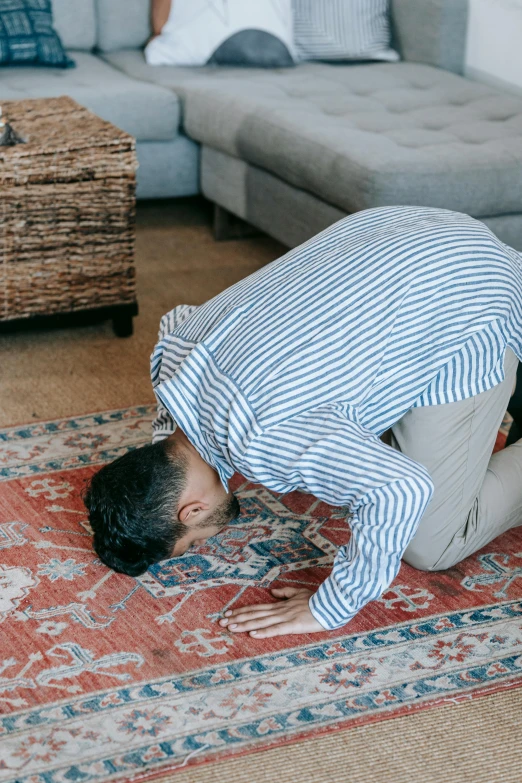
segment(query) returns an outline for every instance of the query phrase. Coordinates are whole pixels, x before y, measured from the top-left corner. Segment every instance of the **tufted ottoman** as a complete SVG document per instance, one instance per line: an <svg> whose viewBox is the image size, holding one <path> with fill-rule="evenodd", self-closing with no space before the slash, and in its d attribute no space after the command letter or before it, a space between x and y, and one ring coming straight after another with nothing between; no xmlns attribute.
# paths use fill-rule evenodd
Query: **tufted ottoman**
<svg viewBox="0 0 522 783"><path fill-rule="evenodd" d="M212 200L291 245L302 241L344 215L361 209L396 204L418 204L465 212L483 220L506 242L522 250L522 99L429 65L406 62L355 66L305 64L293 69L224 78L202 78L185 91L185 124L188 134L203 144L203 191Z"/></svg>

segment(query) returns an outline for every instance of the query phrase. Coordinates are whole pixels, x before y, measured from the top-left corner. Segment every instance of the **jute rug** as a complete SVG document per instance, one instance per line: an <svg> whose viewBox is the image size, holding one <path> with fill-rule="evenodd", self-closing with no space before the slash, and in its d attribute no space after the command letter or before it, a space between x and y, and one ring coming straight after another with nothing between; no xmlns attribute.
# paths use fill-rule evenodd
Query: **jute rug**
<svg viewBox="0 0 522 783"><path fill-rule="evenodd" d="M300 493L276 495L235 475L232 485L241 502L242 516L218 537L181 558L158 565L136 580L109 572L93 554L80 492L98 465L150 440L151 405L0 430L0 618L2 637L0 672L0 781L22 783L98 782L156 775L300 741L323 735L361 727L388 718L515 688L522 684L522 545L520 531L511 531L449 571L427 574L403 565L391 588L361 612L346 628L330 633L259 640L228 634L216 622L225 608L266 598L269 585L317 585L327 574L337 547L350 536L343 512ZM500 432L496 448L503 446L505 432Z"/></svg>

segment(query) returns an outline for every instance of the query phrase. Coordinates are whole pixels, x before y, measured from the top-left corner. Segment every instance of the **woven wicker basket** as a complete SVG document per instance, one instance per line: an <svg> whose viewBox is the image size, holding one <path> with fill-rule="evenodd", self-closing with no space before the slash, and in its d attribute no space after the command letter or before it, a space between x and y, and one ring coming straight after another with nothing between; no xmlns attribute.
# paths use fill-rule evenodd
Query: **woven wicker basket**
<svg viewBox="0 0 522 783"><path fill-rule="evenodd" d="M117 305L133 305L136 311L134 254L135 232L135 174L137 166L134 139L65 96L57 99L32 100L2 103L3 116L27 142L11 147L0 147L0 323L38 316L76 312Z"/></svg>

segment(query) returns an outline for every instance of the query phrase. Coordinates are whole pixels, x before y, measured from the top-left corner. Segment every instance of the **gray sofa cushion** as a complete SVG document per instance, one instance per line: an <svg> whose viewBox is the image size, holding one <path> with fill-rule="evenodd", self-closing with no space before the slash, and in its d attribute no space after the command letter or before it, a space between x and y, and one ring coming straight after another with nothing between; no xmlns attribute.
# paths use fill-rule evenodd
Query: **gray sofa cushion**
<svg viewBox="0 0 522 783"><path fill-rule="evenodd" d="M200 146L180 133L174 140L166 142L137 142L137 153L139 166L137 176L137 199L184 197L199 194Z"/></svg>
<svg viewBox="0 0 522 783"><path fill-rule="evenodd" d="M90 51L94 48L96 41L96 29L95 0L52 0L54 26L63 43L64 47L68 49Z"/></svg>
<svg viewBox="0 0 522 783"><path fill-rule="evenodd" d="M184 125L189 137L277 174L289 183L309 191L348 212L389 204L416 204L460 210L475 216L519 213L522 200L522 100L433 67L408 63L337 66L318 64L304 64L290 71L222 71L154 68L146 66L140 53L124 53L110 59L129 73L175 89L184 98Z"/></svg>
<svg viewBox="0 0 522 783"><path fill-rule="evenodd" d="M109 52L127 48L142 48L151 35L150 6L150 0L95 0L97 11L97 44L99 49L104 52Z"/></svg>
<svg viewBox="0 0 522 783"><path fill-rule="evenodd" d="M182 105L189 92L194 88L207 85L212 89L213 85L220 86L239 80L247 84L254 83L257 78L262 77L277 79L278 74L284 75L289 69L242 68L212 65L201 67L163 66L151 66L146 63L143 53L134 49L101 54L104 60L134 79L152 83L173 91L180 96Z"/></svg>
<svg viewBox="0 0 522 783"><path fill-rule="evenodd" d="M271 173L208 147L203 147L201 153L201 185L203 193L208 199L220 205L290 247L299 245L345 216L346 212L330 205L318 197L303 190L293 187ZM481 216L480 220L486 224L500 240L518 251L522 251L522 213L491 217Z"/></svg>
<svg viewBox="0 0 522 783"><path fill-rule="evenodd" d="M172 92L157 86L133 80L92 54L75 52L76 69L66 70L34 68L30 67L22 68L7 67L2 69L2 79L0 83L0 101L68 95L100 116L116 125L142 141L169 140L177 136L179 124L179 100Z"/></svg>
<svg viewBox="0 0 522 783"><path fill-rule="evenodd" d="M391 0L392 22L394 34L394 46L398 48L404 60L432 65L461 74L464 69L466 46L469 0Z"/></svg>

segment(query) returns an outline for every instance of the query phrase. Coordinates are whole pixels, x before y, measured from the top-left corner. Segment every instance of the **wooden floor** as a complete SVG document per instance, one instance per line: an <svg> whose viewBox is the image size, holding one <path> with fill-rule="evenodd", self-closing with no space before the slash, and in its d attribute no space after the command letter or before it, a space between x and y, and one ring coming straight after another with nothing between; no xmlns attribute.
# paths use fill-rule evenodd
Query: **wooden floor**
<svg viewBox="0 0 522 783"><path fill-rule="evenodd" d="M154 401L149 375L149 358L156 341L160 317L180 303L200 304L285 252L285 248L267 237L219 243L214 241L211 229L211 211L209 205L199 199L140 203L138 208L137 267L140 314L136 320L133 338L119 339L114 336L110 321L96 326L64 330L0 335L0 426L116 408Z"/></svg>

